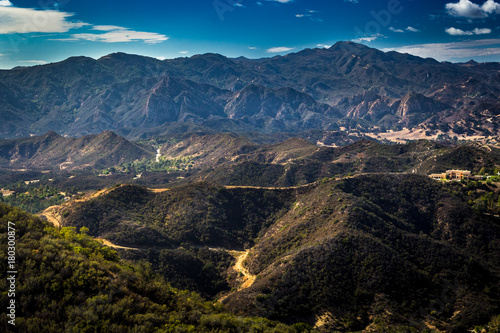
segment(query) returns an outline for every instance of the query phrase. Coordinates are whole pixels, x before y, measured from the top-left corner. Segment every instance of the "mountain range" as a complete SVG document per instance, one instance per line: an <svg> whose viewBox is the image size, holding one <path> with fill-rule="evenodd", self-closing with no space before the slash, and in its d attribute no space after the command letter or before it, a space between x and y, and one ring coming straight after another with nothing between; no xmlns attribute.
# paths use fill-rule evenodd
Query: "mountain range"
<svg viewBox="0 0 500 333"><path fill-rule="evenodd" d="M53 129L62 135L80 136L114 130L128 138L138 138L145 135L171 133L176 125L219 131L248 132L300 132L314 129L334 131L341 129L355 131L383 132L391 129L418 128L430 135L437 133L456 135L489 135L498 133L500 63L474 63L454 64L392 52L384 52L351 42L339 42L328 49L307 49L296 53L264 59L228 58L214 53L161 61L157 59L121 53L110 54L97 60L84 57L73 57L58 63L0 71L0 115L3 121L0 125L1 136L5 138L39 135Z"/></svg>
<svg viewBox="0 0 500 333"><path fill-rule="evenodd" d="M266 59L228 58L214 53L164 60L116 52L98 59L74 57L58 63L0 71L0 201L38 212L48 223L0 202L1 238L7 242L7 222L15 223L19 258L18 324L24 331L136 331L187 332L437 332L464 333L472 330L494 332L500 325L500 189L500 149L497 140L500 109L500 64L471 62L455 64L393 52L384 52L351 42L339 42L327 49L311 49ZM427 176L451 169L466 169L481 177L468 181L437 181ZM403 141L413 139L403 144L383 144L387 141Z"/></svg>

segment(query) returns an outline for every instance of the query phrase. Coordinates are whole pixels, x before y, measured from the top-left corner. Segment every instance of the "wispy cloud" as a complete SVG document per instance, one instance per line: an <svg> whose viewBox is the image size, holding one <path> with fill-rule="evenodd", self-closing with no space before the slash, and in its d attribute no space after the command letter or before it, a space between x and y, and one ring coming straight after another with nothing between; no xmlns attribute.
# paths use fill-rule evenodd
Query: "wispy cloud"
<svg viewBox="0 0 500 333"><path fill-rule="evenodd" d="M123 30L126 30L126 28L118 26L110 25L94 25L92 28L92 30L103 31Z"/></svg>
<svg viewBox="0 0 500 333"><path fill-rule="evenodd" d="M364 37L354 39L351 41L358 43L368 42L372 42L380 38L384 37L385 36L381 34L377 34L375 35Z"/></svg>
<svg viewBox="0 0 500 333"><path fill-rule="evenodd" d="M389 31L390 30L394 32L400 33L411 32L419 32L421 31L417 29L410 26L406 27L408 28L403 29L399 28L389 27Z"/></svg>
<svg viewBox="0 0 500 333"><path fill-rule="evenodd" d="M274 2L285 3L290 3L294 1L292 0L265 0L268 1Z"/></svg>
<svg viewBox="0 0 500 333"><path fill-rule="evenodd" d="M344 0L344 2L357 3L359 3L359 0Z"/></svg>
<svg viewBox="0 0 500 333"><path fill-rule="evenodd" d="M113 30L103 33L88 33L72 34L72 39L92 41L98 42L111 43L128 42L141 41L150 44L155 44L160 43L169 39L166 35L155 33L130 30L124 28Z"/></svg>
<svg viewBox="0 0 500 333"><path fill-rule="evenodd" d="M394 32L403 33L404 33L404 30L400 29L397 29L393 27L391 27L388 29Z"/></svg>
<svg viewBox="0 0 500 333"><path fill-rule="evenodd" d="M266 50L267 53L283 53L288 52L294 49L295 48L285 47L274 47Z"/></svg>
<svg viewBox="0 0 500 333"><path fill-rule="evenodd" d="M396 51L402 53L407 53L426 58L433 58L442 61L454 61L462 59L469 58L492 56L496 56L500 55L500 39L482 39L484 40L466 41L462 42L444 43L421 44L404 46L400 47L383 49L382 51Z"/></svg>
<svg viewBox="0 0 500 333"><path fill-rule="evenodd" d="M317 44L317 47L320 48L324 48L328 49L328 48L332 47L332 45L322 44Z"/></svg>
<svg viewBox="0 0 500 333"><path fill-rule="evenodd" d="M317 17L316 16L315 14L319 12L316 10L307 10L306 12L294 15L296 16L294 17L301 18L307 18L313 21L319 22L323 22L323 20Z"/></svg>
<svg viewBox="0 0 500 333"><path fill-rule="evenodd" d="M25 61L17 61L20 63L39 64L46 64L49 62L42 60L27 60Z"/></svg>
<svg viewBox="0 0 500 333"><path fill-rule="evenodd" d="M489 34L491 33L491 29L487 28L475 28L474 30L470 31L465 31L461 29L451 27L447 29L444 31L450 35L456 36L473 35Z"/></svg>
<svg viewBox="0 0 500 333"><path fill-rule="evenodd" d="M411 32L420 32L420 30L410 26L409 26L404 30Z"/></svg>
<svg viewBox="0 0 500 333"><path fill-rule="evenodd" d="M188 51L181 51L178 53L182 54L186 54L190 52Z"/></svg>
<svg viewBox="0 0 500 333"><path fill-rule="evenodd" d="M500 5L493 0L488 0L481 6L468 0L461 0L457 3L448 3L444 6L449 14L456 17L463 17L473 19L485 18L492 14L500 14Z"/></svg>
<svg viewBox="0 0 500 333"><path fill-rule="evenodd" d="M252 50L256 50L258 48L254 46L249 46L248 49Z"/></svg>
<svg viewBox="0 0 500 333"><path fill-rule="evenodd" d="M45 32L55 32L62 33L67 32L72 29L78 28L89 25L88 23L78 22L72 22L68 20L75 14L72 13L62 12L54 10L39 10L27 8L21 8L13 7L10 1L2 0L0 7L0 34L28 33Z"/></svg>

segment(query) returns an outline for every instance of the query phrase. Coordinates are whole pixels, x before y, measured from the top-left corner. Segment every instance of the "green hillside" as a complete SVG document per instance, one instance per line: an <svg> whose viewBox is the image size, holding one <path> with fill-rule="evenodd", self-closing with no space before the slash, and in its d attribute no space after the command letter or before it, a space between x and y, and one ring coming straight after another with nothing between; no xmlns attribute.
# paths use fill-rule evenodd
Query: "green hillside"
<svg viewBox="0 0 500 333"><path fill-rule="evenodd" d="M2 313L0 317L0 326L4 332L207 332L303 332L309 330L303 325L289 326L260 318L247 318L229 314L222 305L205 301L195 293L174 289L154 272L148 263L132 263L121 260L117 253L88 236L83 228L81 234L70 227L57 230L38 218L0 203L0 242L7 245L8 223L15 226L16 248L16 279L15 296L10 297L7 292L7 253L2 251L0 255L1 294ZM13 298L16 306L15 328L8 323L7 306Z"/></svg>

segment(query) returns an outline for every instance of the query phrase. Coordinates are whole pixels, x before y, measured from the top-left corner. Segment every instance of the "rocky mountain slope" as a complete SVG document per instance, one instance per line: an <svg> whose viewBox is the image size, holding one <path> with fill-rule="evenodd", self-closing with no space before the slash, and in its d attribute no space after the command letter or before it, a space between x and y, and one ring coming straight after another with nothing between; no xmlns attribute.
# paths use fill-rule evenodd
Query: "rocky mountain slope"
<svg viewBox="0 0 500 333"><path fill-rule="evenodd" d="M119 130L130 138L154 131L172 131L171 124L193 124L217 131L267 132L305 131L310 129L333 130L343 127L376 131L393 128L414 127L432 131L490 135L498 132L498 103L499 87L498 64L450 64L393 52L384 52L351 42L340 42L328 49L308 49L289 55L256 60L242 58L231 59L215 54L198 55L193 57L161 61L156 59L120 53L112 54L96 60L83 57L73 57L59 63L33 67L0 71L0 115L3 120L0 131L2 137L17 137L44 133L52 129L64 135L79 136L98 133L107 130Z"/></svg>

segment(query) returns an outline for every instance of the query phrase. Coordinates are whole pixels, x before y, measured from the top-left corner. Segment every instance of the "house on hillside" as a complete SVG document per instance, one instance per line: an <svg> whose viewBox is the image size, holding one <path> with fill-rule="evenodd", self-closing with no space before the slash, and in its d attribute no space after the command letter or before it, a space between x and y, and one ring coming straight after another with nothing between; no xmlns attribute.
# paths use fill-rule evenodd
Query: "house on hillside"
<svg viewBox="0 0 500 333"><path fill-rule="evenodd" d="M428 176L431 178L437 180L441 180L446 179L446 173L440 173L436 174L432 174Z"/></svg>
<svg viewBox="0 0 500 333"><path fill-rule="evenodd" d="M430 178L437 180L444 180L446 179L459 181L463 179L470 180L468 179L473 179L477 178L471 175L471 171L465 170L448 170L444 173L434 174L429 175Z"/></svg>
<svg viewBox="0 0 500 333"><path fill-rule="evenodd" d="M471 177L471 171L465 170L448 170L447 172L446 170L447 179L453 180L457 180L468 179Z"/></svg>

